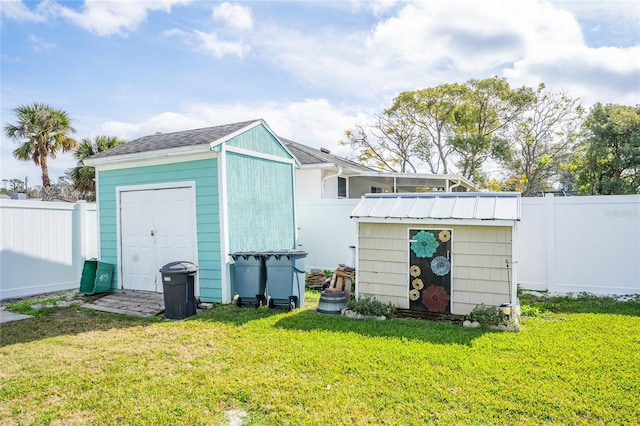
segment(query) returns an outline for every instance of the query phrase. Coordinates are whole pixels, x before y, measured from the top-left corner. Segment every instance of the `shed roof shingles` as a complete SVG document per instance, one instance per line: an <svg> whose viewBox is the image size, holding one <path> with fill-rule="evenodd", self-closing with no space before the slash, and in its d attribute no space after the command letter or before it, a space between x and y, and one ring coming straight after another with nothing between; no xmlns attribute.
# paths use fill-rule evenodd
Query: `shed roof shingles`
<svg viewBox="0 0 640 426"><path fill-rule="evenodd" d="M308 165L331 164L348 169L369 172L374 171L373 169L342 157L337 156L333 154L324 152L320 150L280 137L280 139L299 162L302 165Z"/></svg>
<svg viewBox="0 0 640 426"><path fill-rule="evenodd" d="M211 127L167 133L160 133L152 135L144 136L108 150L96 154L91 158L102 158L114 156L140 153L188 146L207 145L257 122L258 120L247 121Z"/></svg>

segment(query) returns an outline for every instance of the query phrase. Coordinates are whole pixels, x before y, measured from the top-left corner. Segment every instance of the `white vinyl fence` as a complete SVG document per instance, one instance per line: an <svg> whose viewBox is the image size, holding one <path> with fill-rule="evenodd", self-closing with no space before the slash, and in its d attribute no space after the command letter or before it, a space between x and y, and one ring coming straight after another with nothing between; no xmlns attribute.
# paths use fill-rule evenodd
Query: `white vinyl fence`
<svg viewBox="0 0 640 426"><path fill-rule="evenodd" d="M522 219L518 226L518 280L522 288L546 290L553 292L587 292L597 294L640 294L640 196L555 197L549 195L543 198L522 198Z"/></svg>
<svg viewBox="0 0 640 426"><path fill-rule="evenodd" d="M640 196L560 197L547 196L543 198L522 198L522 219L517 225L517 254L518 282L522 288L563 292L588 292L598 294L640 294ZM0 200L0 300L78 288L84 260L98 257L96 204L43 202L24 200ZM335 269L339 264L349 262L351 253L349 246L356 245L356 224L349 216L360 200L299 200L297 204L298 228L298 248L307 251L306 268Z"/></svg>
<svg viewBox="0 0 640 426"><path fill-rule="evenodd" d="M33 295L57 291L78 289L84 260L97 257L97 221L95 204L88 204L83 201L77 203L47 202L24 200L4 200L0 201L0 300Z"/></svg>
<svg viewBox="0 0 640 426"><path fill-rule="evenodd" d="M522 288L555 292L588 292L596 294L640 294L640 196L555 197L549 195L543 198L522 198L521 220L517 225L516 239L517 249L517 274L518 282ZM307 251L306 268L336 269L337 265L348 261L349 246L356 243L356 224L349 216L360 200L304 200L298 199L297 210L299 233L299 248Z"/></svg>

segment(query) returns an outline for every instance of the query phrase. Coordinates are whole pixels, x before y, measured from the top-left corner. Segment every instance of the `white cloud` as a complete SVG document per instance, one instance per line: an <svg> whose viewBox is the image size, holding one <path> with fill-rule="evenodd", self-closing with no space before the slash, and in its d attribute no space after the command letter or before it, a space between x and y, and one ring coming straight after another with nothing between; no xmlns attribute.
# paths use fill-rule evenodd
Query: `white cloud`
<svg viewBox="0 0 640 426"><path fill-rule="evenodd" d="M517 84L535 87L542 81L553 87L572 88L570 96L593 100L604 91L619 94L626 90L628 94L624 99L640 98L640 88L637 83L640 78L635 48L608 47L604 50L587 47L581 27L573 14L547 1L527 0L497 0L478 2L455 0L450 2L426 1L403 4L393 15L381 20L368 31L337 30L333 28L306 33L278 27L260 27L253 40L252 47L308 85L366 99L373 96L389 98L401 91L433 86L447 82L462 82L472 78L485 78L494 75L505 76Z"/></svg>
<svg viewBox="0 0 640 426"><path fill-rule="evenodd" d="M138 123L114 122L115 121L107 122L101 125L99 134L105 134L123 139L128 141L142 136L149 135L159 132L165 133L209 126L205 120L185 114L173 112L164 112L153 116L142 122Z"/></svg>
<svg viewBox="0 0 640 426"><path fill-rule="evenodd" d="M569 11L580 20L599 21L606 24L617 24L631 22L635 22L637 32L637 18L640 13L640 8L636 0L611 0L601 1L569 0L550 0L555 8Z"/></svg>
<svg viewBox="0 0 640 426"><path fill-rule="evenodd" d="M217 58L223 57L227 55L234 55L242 58L250 49L249 45L241 41L231 41L221 40L215 32L207 33L196 30L194 33L199 41L199 48Z"/></svg>
<svg viewBox="0 0 640 426"><path fill-rule="evenodd" d="M171 28L171 29L163 31L162 34L163 35L168 37L175 36L179 37L184 38L188 36L188 33L183 30L176 28Z"/></svg>
<svg viewBox="0 0 640 426"><path fill-rule="evenodd" d="M35 51L50 50L56 47L55 43L48 42L42 39L41 39L34 35L30 35L28 39L32 44Z"/></svg>
<svg viewBox="0 0 640 426"><path fill-rule="evenodd" d="M344 138L344 130L351 127L357 122L367 119L363 114L350 109L336 107L325 99L307 99L302 101L287 103L268 102L252 104L194 104L182 112L164 112L139 123L115 122L106 122L100 128L99 134L107 134L130 140L157 132L169 132L213 126L255 119L264 119L273 131L280 136L317 148L324 147L337 154L345 156L349 154L349 148L340 146L338 142Z"/></svg>
<svg viewBox="0 0 640 426"><path fill-rule="evenodd" d="M225 2L213 8L213 18L216 20L220 20L230 27L242 30L247 30L252 28L253 24L251 12L250 8L238 4Z"/></svg>
<svg viewBox="0 0 640 426"><path fill-rule="evenodd" d="M251 49L251 45L241 39L233 40L228 39L220 35L221 31L203 31L195 29L188 32L175 28L162 33L166 36L176 36L180 38L188 45L195 46L201 51L216 58L221 58L227 56L236 56L240 58L244 57ZM238 30L250 30L253 26L253 22L251 8L234 3L224 2L212 8L212 18L217 21L222 21L225 26L231 29Z"/></svg>
<svg viewBox="0 0 640 426"><path fill-rule="evenodd" d="M20 22L42 22L46 21L46 17L44 13L43 14L41 5L38 6L34 12L26 6L21 0L2 0L2 4L0 6L0 17L13 20Z"/></svg>
<svg viewBox="0 0 640 426"><path fill-rule="evenodd" d="M124 35L136 29L147 17L149 11L164 11L169 13L173 5L187 4L190 0L152 0L118 1L86 0L84 6L80 12L53 2L48 5L51 13L63 17L78 26L101 36L106 36L115 34Z"/></svg>
<svg viewBox="0 0 640 426"><path fill-rule="evenodd" d="M505 70L504 75L512 82L517 85L528 84L533 81L538 81L546 83L548 87L566 90L571 97L580 97L583 105L590 106L597 102L606 103L617 103L627 105L636 105L640 96L640 46L622 49L610 47L593 49L584 46L569 52L558 53L552 56L533 55L514 64L513 68Z"/></svg>

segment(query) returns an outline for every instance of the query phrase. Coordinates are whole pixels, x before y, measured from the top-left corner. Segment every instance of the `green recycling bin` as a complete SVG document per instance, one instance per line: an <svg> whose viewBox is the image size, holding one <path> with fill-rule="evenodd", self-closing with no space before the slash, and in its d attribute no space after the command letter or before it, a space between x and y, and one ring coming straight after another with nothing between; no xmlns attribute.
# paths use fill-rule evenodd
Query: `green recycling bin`
<svg viewBox="0 0 640 426"><path fill-rule="evenodd" d="M165 316L169 319L183 319L196 314L196 303L194 291L194 284L197 271L197 266L191 262L181 261L176 261L165 265L160 269L163 285L163 293L165 308Z"/></svg>
<svg viewBox="0 0 640 426"><path fill-rule="evenodd" d="M266 274L267 279L266 286L268 305L270 308L276 306L284 306L291 310L304 306L305 286L305 260L308 252L297 250L276 250L262 252L265 258Z"/></svg>
<svg viewBox="0 0 640 426"><path fill-rule="evenodd" d="M114 266L111 264L100 262L95 259L89 259L84 262L79 292L88 295L92 295L96 293L103 293L111 291L111 285L113 276Z"/></svg>

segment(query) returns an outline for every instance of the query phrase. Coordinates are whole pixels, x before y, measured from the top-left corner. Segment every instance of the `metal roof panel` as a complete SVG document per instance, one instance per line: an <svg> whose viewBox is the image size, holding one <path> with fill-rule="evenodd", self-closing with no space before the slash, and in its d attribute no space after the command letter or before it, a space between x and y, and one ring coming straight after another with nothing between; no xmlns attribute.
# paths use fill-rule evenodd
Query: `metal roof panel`
<svg viewBox="0 0 640 426"><path fill-rule="evenodd" d="M366 194L352 213L352 217L359 218L404 219L421 219L484 220L520 220L520 193L474 193L464 192L462 193L415 193L393 194Z"/></svg>
<svg viewBox="0 0 640 426"><path fill-rule="evenodd" d="M453 197L436 197L434 205L432 209L432 213L430 217L443 219L452 217L452 213L457 199Z"/></svg>
<svg viewBox="0 0 640 426"><path fill-rule="evenodd" d="M478 200L477 198L464 197L466 198L456 198L452 213L450 217L460 219L470 219L475 217L475 213Z"/></svg>
<svg viewBox="0 0 640 426"><path fill-rule="evenodd" d="M392 217L406 218L411 217L411 213L415 205L417 200L409 198L403 198L401 197L396 199L396 201L393 206L388 213L389 216Z"/></svg>
<svg viewBox="0 0 640 426"><path fill-rule="evenodd" d="M426 198L420 197L415 199L414 208L411 210L409 218L426 218L431 217L431 213L435 202L435 198Z"/></svg>
<svg viewBox="0 0 640 426"><path fill-rule="evenodd" d="M370 217L372 211L377 204L380 200L376 198L362 198L360 202L356 207L352 213L351 217Z"/></svg>
<svg viewBox="0 0 640 426"><path fill-rule="evenodd" d="M495 206L494 219L508 219L515 220L519 219L520 212L519 211L519 200L515 198L496 198L495 202Z"/></svg>
<svg viewBox="0 0 640 426"><path fill-rule="evenodd" d="M477 199L477 206L475 216L478 219L495 219L495 210L496 198L483 197Z"/></svg>

